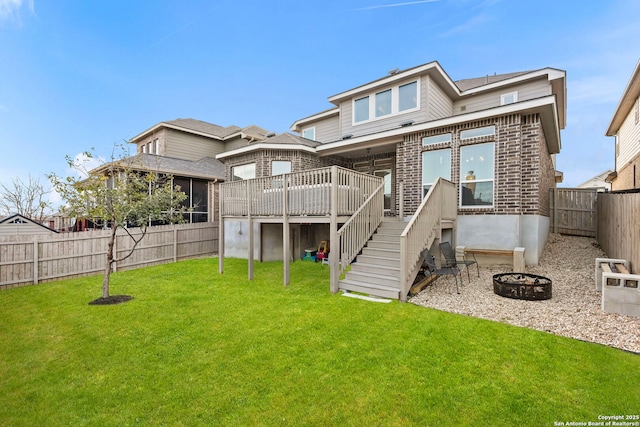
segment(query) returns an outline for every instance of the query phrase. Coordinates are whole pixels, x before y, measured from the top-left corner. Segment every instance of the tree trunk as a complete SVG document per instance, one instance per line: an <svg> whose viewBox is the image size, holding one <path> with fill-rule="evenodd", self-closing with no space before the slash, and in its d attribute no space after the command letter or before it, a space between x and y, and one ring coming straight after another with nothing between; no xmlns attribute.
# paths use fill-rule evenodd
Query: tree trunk
<svg viewBox="0 0 640 427"><path fill-rule="evenodd" d="M112 271L112 266L114 258L114 248L117 228L112 225L111 232L108 243L106 259L106 263L104 273L102 291L102 298L108 298L110 294L109 295L109 291L110 275Z"/></svg>

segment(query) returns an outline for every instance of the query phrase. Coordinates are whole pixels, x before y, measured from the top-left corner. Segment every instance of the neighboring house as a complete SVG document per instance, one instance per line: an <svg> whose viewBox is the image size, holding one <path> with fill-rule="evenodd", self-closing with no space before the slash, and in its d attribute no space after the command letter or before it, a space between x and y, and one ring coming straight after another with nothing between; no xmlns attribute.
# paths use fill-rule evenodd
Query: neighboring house
<svg viewBox="0 0 640 427"><path fill-rule="evenodd" d="M608 180L612 185L611 189L615 191L640 188L640 60L636 66L617 106L605 135L615 137L615 171L609 176Z"/></svg>
<svg viewBox="0 0 640 427"><path fill-rule="evenodd" d="M216 157L227 164L227 177L231 176L228 169L243 166L252 172L247 177L264 177L274 174L275 162L291 162L290 171L335 165L380 177L384 180L384 215L411 217L436 179L442 177L453 182L457 189L457 216L454 243L471 248L500 249L526 248L526 262L536 265L547 238L549 227L549 189L555 186L560 173L555 170L555 156L561 149L560 130L566 126L566 80L564 71L551 68L453 81L436 61L402 71L394 70L385 77L328 97L333 107L294 122L290 129L302 137L304 142L298 143L290 136L277 136L288 141L280 147L268 145L268 139L232 152L221 153Z"/></svg>
<svg viewBox="0 0 640 427"><path fill-rule="evenodd" d="M581 188L585 189L592 188L597 188L602 191L607 191L611 190L611 183L606 180L614 171L609 169L605 171L588 180L577 186L577 188Z"/></svg>
<svg viewBox="0 0 640 427"><path fill-rule="evenodd" d="M0 220L0 236L5 236L28 235L32 236L39 235L49 235L58 233L57 231L19 214L16 214Z"/></svg>
<svg viewBox="0 0 640 427"><path fill-rule="evenodd" d="M217 189L219 183L225 181L225 165L214 157L219 154L237 149L266 138L269 132L257 126L251 126L243 128L235 126L224 127L194 119L177 119L159 123L132 138L129 142L136 145L138 154L128 159L135 168L145 171L153 171L174 176L174 183L179 185L189 198L183 203L192 209L185 219L189 222L214 222L218 220L218 206Z"/></svg>

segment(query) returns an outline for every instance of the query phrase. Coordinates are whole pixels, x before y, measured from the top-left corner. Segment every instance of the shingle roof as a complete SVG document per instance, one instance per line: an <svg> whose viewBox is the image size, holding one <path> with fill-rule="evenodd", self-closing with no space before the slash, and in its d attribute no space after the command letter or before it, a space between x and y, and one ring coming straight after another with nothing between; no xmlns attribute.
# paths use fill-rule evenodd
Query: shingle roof
<svg viewBox="0 0 640 427"><path fill-rule="evenodd" d="M283 133L268 138L262 142L270 144L295 144L302 145L314 148L322 144L318 142L288 133Z"/></svg>
<svg viewBox="0 0 640 427"><path fill-rule="evenodd" d="M504 74L497 74L474 78L466 79L459 80L454 82L458 87L460 91L464 91L472 89L493 83L499 82L508 79L529 73L532 71L524 71L522 72L516 72Z"/></svg>
<svg viewBox="0 0 640 427"><path fill-rule="evenodd" d="M203 133L207 133L220 138L224 138L226 136L241 130L241 128L237 126L224 127L206 122L189 118L184 119L180 118L174 120L162 122L164 123Z"/></svg>
<svg viewBox="0 0 640 427"><path fill-rule="evenodd" d="M225 176L225 168L223 163L216 159L211 157L206 157L197 161L193 161L143 153L130 157L132 167L148 170L188 177L208 179L212 180L217 179L224 180Z"/></svg>

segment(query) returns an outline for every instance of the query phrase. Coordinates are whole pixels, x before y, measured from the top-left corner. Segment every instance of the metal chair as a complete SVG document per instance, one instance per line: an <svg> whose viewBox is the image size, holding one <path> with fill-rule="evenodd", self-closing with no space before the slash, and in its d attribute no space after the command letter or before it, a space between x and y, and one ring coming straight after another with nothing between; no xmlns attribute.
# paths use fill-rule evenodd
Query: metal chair
<svg viewBox="0 0 640 427"><path fill-rule="evenodd" d="M466 267L469 282L470 282L469 265L476 264L477 274L479 278L479 266L473 254L470 255L474 258L468 260L465 258L462 260L457 260L456 255L450 243L448 242L442 242L439 246L441 252L445 258L446 265L449 267L456 267L459 265L464 264Z"/></svg>
<svg viewBox="0 0 640 427"><path fill-rule="evenodd" d="M459 291L457 279L458 274L462 274L457 266L447 266L438 268L435 262L435 259L431 253L426 248L422 253L423 258L423 262L421 268L422 271L425 272L425 276L430 275L438 276L445 275L452 275L454 278L456 286L456 291L459 295Z"/></svg>

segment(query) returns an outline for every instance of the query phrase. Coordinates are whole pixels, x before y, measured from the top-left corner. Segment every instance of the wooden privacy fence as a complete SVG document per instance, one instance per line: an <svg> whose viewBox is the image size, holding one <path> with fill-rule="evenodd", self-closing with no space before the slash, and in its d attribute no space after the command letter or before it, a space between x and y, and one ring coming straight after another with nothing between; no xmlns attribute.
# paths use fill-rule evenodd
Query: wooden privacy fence
<svg viewBox="0 0 640 427"><path fill-rule="evenodd" d="M630 270L636 273L640 272L640 193L600 193L597 204L598 212L598 241L601 247L610 258L624 259L630 262Z"/></svg>
<svg viewBox="0 0 640 427"><path fill-rule="evenodd" d="M597 231L597 207L596 203L599 194L598 189L562 188L552 188L550 191L550 228L552 232L579 236L596 237Z"/></svg>
<svg viewBox="0 0 640 427"><path fill-rule="evenodd" d="M107 245L111 230L99 230L74 233L65 233L49 236L5 236L0 241L0 289L4 289L66 278L96 274L104 271ZM216 254L218 250L218 223L202 223L156 226L148 228L146 235L130 257L115 264L115 271L127 270L192 258ZM119 230L115 242L115 255L120 258L129 251L133 244L132 240L123 230ZM140 236L140 229L134 228L128 230L134 235Z"/></svg>

